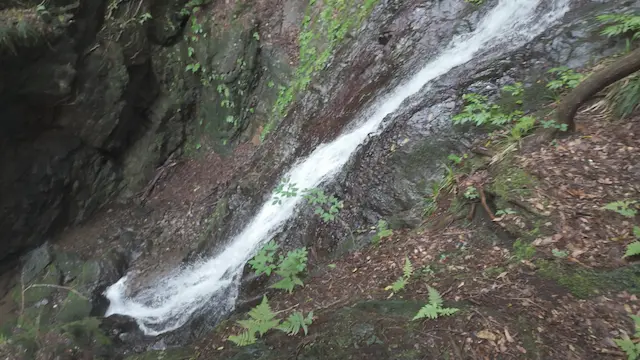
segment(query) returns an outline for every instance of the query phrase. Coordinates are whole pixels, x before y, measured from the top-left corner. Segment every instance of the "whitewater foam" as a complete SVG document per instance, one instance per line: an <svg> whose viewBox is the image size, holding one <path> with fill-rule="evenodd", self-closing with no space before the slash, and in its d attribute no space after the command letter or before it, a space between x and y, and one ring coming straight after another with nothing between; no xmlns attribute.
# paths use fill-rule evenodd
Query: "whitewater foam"
<svg viewBox="0 0 640 360"><path fill-rule="evenodd" d="M185 324L194 313L202 311L204 306L215 306L219 311L232 309L237 296L239 278L244 265L266 241L272 238L292 215L301 201L300 197L284 199L280 205L273 205L271 200L267 201L244 229L232 239L221 253L205 261L193 264L151 284L131 297L127 297L127 275L106 290L105 295L111 303L105 315L122 314L134 318L142 330L149 335L156 335L174 330ZM481 50L501 45L493 55L503 54L533 39L567 12L569 0L555 0L540 13L539 7L545 0L502 0L485 17L474 32L456 37L444 51L406 82L395 88L389 95L374 105L366 119L356 119L353 129L341 135L332 142L320 145L307 157L296 162L285 176L300 189L313 188L332 177L338 172L368 135L382 130L384 118L398 109L404 100L416 93L432 80L469 61ZM217 294L224 294L216 298L216 303L211 305L211 299Z"/></svg>

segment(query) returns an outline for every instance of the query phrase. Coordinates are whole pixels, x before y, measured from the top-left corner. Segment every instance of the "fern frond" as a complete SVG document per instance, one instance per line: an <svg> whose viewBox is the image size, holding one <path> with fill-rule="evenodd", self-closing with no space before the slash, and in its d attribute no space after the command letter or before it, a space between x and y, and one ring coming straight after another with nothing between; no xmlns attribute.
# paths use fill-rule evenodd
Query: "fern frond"
<svg viewBox="0 0 640 360"><path fill-rule="evenodd" d="M306 318L304 317L303 313L299 312L295 312L290 314L288 318L280 325L277 328L291 336L299 333L302 328L306 336L308 333L308 325L311 325L313 320L313 312L310 312Z"/></svg>
<svg viewBox="0 0 640 360"><path fill-rule="evenodd" d="M437 291L437 290L429 286L428 288L429 294L429 303L421 308L418 313L414 316L413 320L417 320L423 318L436 319L440 316L449 316L454 314L460 310L456 308L442 308L443 301L441 295Z"/></svg>
<svg viewBox="0 0 640 360"><path fill-rule="evenodd" d="M446 316L450 316L458 312L460 310L456 308L440 308L442 309L438 309L438 314L441 315Z"/></svg>
<svg viewBox="0 0 640 360"><path fill-rule="evenodd" d="M412 320L416 320L425 318L436 319L438 316L438 308L430 304L426 304L428 305L423 306L419 311L414 317Z"/></svg>
<svg viewBox="0 0 640 360"><path fill-rule="evenodd" d="M385 288L386 291L391 291L394 293L398 292L403 289L406 286L407 282L405 278L401 277L393 283L393 284L386 287Z"/></svg>
<svg viewBox="0 0 640 360"><path fill-rule="evenodd" d="M232 335L228 337L228 340L232 342L238 346L245 346L253 344L256 342L256 338L254 334L249 331L246 331L238 335Z"/></svg>
<svg viewBox="0 0 640 360"><path fill-rule="evenodd" d="M443 303L443 300L437 290L430 286L428 286L429 300L429 305L431 305L437 308L441 307Z"/></svg>
<svg viewBox="0 0 640 360"><path fill-rule="evenodd" d="M408 280L412 275L414 271L413 265L412 264L408 257L405 258L405 263L403 268L403 272L404 278Z"/></svg>
<svg viewBox="0 0 640 360"><path fill-rule="evenodd" d="M640 355L640 344L635 344L629 337L625 335L622 339L614 339L614 341L627 355L629 360L633 360L637 359Z"/></svg>
<svg viewBox="0 0 640 360"><path fill-rule="evenodd" d="M237 323L246 329L250 333L253 335L257 332L262 336L271 329L275 328L280 324L280 320L275 318L277 313L272 311L268 303L268 298L264 296L261 304L251 309L248 314L251 319L237 321Z"/></svg>
<svg viewBox="0 0 640 360"><path fill-rule="evenodd" d="M637 338L640 338L640 316L636 315L630 315L630 316L634 321L635 331L635 335L633 335Z"/></svg>

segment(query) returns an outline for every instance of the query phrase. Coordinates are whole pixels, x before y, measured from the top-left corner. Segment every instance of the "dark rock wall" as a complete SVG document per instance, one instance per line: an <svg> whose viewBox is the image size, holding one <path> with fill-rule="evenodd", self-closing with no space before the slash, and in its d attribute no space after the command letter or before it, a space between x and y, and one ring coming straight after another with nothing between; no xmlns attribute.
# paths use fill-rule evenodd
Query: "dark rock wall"
<svg viewBox="0 0 640 360"><path fill-rule="evenodd" d="M36 34L34 43L17 38L15 49L2 48L0 54L0 161L3 169L0 178L0 260L42 243L64 227L84 220L125 188L135 191L140 189L159 164L184 141L185 117L168 115L168 107L161 100L165 92L151 61L152 45L148 36L150 25L139 20L139 15L132 15L137 7L140 14L148 11L146 3L111 2L111 8L106 0L89 0L72 6L60 7L69 4L51 3L47 11L53 14L63 13L69 20L58 33ZM152 146L137 146L144 137L153 137ZM132 162L136 163L134 170L124 171Z"/></svg>

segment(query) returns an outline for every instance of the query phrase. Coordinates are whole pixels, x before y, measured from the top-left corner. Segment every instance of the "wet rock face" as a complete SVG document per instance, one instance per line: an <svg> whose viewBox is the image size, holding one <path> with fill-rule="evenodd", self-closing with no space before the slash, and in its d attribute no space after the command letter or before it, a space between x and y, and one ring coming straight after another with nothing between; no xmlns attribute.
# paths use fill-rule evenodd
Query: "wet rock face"
<svg viewBox="0 0 640 360"><path fill-rule="evenodd" d="M541 79L545 81L546 70L556 66L583 67L621 50L621 44L599 35L600 27L592 20L602 12L626 10L630 4L610 4L606 7L591 4L567 16L563 24L551 29L529 44L502 58L487 62L474 60L453 70L446 75L433 81L430 87L425 88L408 101L388 120L393 122L382 134L363 145L330 187L344 200L347 207L342 214L356 227L375 224L378 219L387 219L393 227L413 227L420 223L425 198L431 193L431 184L442 179L448 154L461 154L468 151L474 138L473 129L454 128L450 120L462 107L461 97L463 93L474 92L496 98L503 86L520 80L533 94L537 89L536 82ZM335 243L348 242L349 236L339 226L322 231L331 235L314 234L313 238L334 237ZM536 109L544 102L544 85L538 95L525 99L525 108Z"/></svg>
<svg viewBox="0 0 640 360"><path fill-rule="evenodd" d="M159 165L184 142L186 121L193 99L185 95L186 89L173 89L175 101L166 96L168 89L163 79L159 78L151 59L152 47L161 48L151 41L144 21L129 21L131 4L123 2L116 8L108 8L105 0L96 0L73 5L68 2L53 2L47 5L47 11L53 18L70 20L59 30L52 29L58 23L43 19L42 27L34 20L34 40L17 37L10 47L0 47L0 161L2 168L0 179L0 229L0 261L40 244L68 225L76 224L86 219L125 188L130 196L143 187ZM165 6L155 7L154 11L174 11L181 4L167 0ZM31 16L30 10L2 10L1 17L25 13ZM146 3L140 3L140 12L148 11ZM166 38L172 34L154 34ZM179 22L173 33L181 30ZM165 54L158 52L160 59Z"/></svg>

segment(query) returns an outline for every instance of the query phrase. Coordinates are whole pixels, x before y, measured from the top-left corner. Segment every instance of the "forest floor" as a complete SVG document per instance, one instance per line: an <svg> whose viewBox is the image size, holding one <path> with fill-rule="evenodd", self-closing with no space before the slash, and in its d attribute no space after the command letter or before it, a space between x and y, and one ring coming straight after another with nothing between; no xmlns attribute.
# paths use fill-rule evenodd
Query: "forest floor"
<svg viewBox="0 0 640 360"><path fill-rule="evenodd" d="M196 348L196 357L200 359L580 359L622 359L626 357L613 340L634 332L631 315L640 312L640 266L623 258L626 246L634 239L632 227L640 221L602 208L616 201L638 199L640 190L640 117L613 122L600 114L581 113L578 117L578 131L529 152L510 146L498 156L469 158L457 166L452 194L439 202L439 208L420 228L409 231L396 231L379 243L322 264L313 264L304 286L290 294L279 292L270 294L269 304L283 316L293 311L314 312L314 321L307 336L287 336L281 332L270 332L255 345L238 348L226 339L242 330L232 322L247 315L238 315L217 327L215 334L200 342ZM413 322L413 317L428 300L428 285L437 290L444 300L444 306L460 309L454 315ZM395 295L384 289L402 276L406 257L412 263L413 273L406 287ZM470 183L485 190L490 215L478 201L466 199L461 195Z"/></svg>

